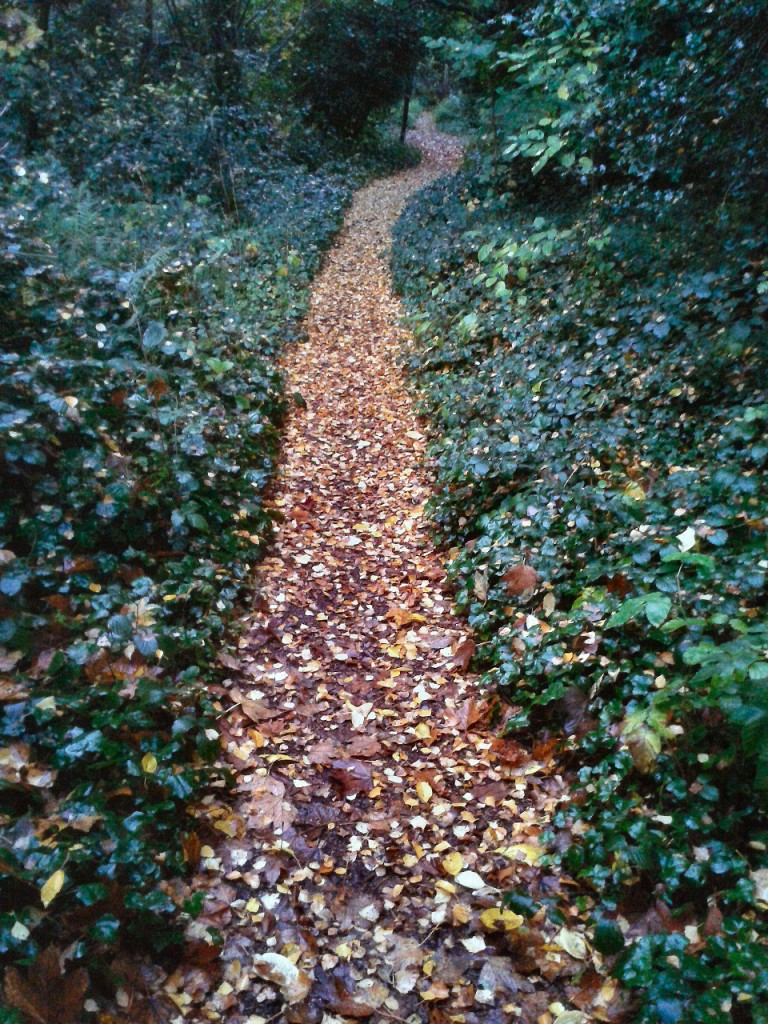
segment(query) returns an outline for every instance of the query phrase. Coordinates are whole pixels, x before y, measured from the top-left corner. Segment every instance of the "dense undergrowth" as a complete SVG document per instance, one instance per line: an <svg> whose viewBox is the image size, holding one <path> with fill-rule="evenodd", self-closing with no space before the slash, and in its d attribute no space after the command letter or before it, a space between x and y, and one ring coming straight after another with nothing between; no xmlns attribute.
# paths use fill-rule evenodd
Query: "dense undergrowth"
<svg viewBox="0 0 768 1024"><path fill-rule="evenodd" d="M408 158L406 151L370 136L361 156L313 131L292 138L269 110L229 112L224 150L215 113L205 121L192 113L182 86L162 90L148 82L134 91L116 81L85 120L68 115L32 153L10 123L0 156L0 285L3 291L0 398L0 826L0 954L6 963L30 963L49 945L67 949L72 968L87 965L93 993L112 991L120 975L115 955L124 950L159 955L178 944L184 913L170 880L197 863L200 844L188 807L211 777L218 737L206 688L220 679L231 619L271 530L261 498L271 477L285 402L276 359L284 347L301 336L311 280L357 183ZM10 971L5 990L13 1005L32 1013L23 983ZM17 88L30 67L6 67L6 83ZM71 975L72 1012L77 1012L81 974Z"/></svg>
<svg viewBox="0 0 768 1024"><path fill-rule="evenodd" d="M400 223L394 263L416 340L407 358L417 384L420 407L434 423L439 488L432 513L445 541L456 547L451 567L459 603L470 616L488 678L512 704L506 728L561 731L579 781L575 804L562 813L551 841L567 871L600 893L595 918L630 920L635 940L618 969L628 985L651 988L653 996L640 1020L703 1020L729 1020L730 988L755 1001L768 976L765 920L768 828L764 813L768 768L763 740L768 719L765 510L768 353L763 342L768 296L759 253L749 234L712 253L712 226L683 235L609 202L580 204L541 224L541 203L478 201L479 181L470 173L437 184L410 207ZM488 276L509 281L500 295L489 294ZM512 241L520 246L509 264L498 253ZM662 244L668 256L662 268L653 255Z"/></svg>
<svg viewBox="0 0 768 1024"><path fill-rule="evenodd" d="M768 754L768 625L766 621L768 417L768 280L762 215L743 179L715 203L711 190L668 177L664 185L613 166L596 175L589 144L573 127L564 144L574 156L552 171L561 144L544 140L528 153L527 117L546 115L547 90L562 104L578 79L579 61L552 59L550 78L526 51L500 58L532 72L524 89L505 98L511 119L506 163L481 151L455 179L440 181L408 207L398 226L393 266L415 340L406 355L421 409L433 423L439 489L431 509L440 534L453 549L451 568L459 602L474 628L486 683L502 691L506 729L558 737L575 782L574 801L557 815L549 839L551 857L591 894L581 909L592 924L592 942L639 1001L631 1019L641 1022L765 1022L768 969ZM616 102L606 85L589 98L592 140L609 134ZM656 176L667 169L658 147Z"/></svg>

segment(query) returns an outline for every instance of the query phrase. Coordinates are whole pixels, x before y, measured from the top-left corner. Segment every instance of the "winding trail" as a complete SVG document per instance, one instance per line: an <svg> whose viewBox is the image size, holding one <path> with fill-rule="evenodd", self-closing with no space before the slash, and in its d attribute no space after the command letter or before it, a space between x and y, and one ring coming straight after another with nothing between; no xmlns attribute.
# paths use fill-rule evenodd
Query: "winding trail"
<svg viewBox="0 0 768 1024"><path fill-rule="evenodd" d="M408 196L457 163L457 144L425 123L418 133L426 157L420 167L370 185L358 194L313 293L308 342L291 351L287 359L288 391L299 392L307 406L293 411L285 435L282 470L273 504L283 517L275 547L260 571L260 591L221 702L226 759L239 784L233 800L210 798L198 825L200 870L193 886L205 894L204 914L188 928L188 961L167 981L166 990L186 1020L257 1024L275 1021L333 1024L349 1020L432 1022L554 1021L567 1010L572 978L585 970L586 949L556 939L554 928L500 909L501 893L517 887L534 897L558 896L563 881L540 865L537 838L566 789L543 747L537 755L498 737L488 723L488 707L466 668L474 648L465 623L452 614L443 556L431 546L423 510L431 490L424 439L394 360L402 341L388 270L389 233ZM210 944L211 927L224 939L220 950Z"/></svg>

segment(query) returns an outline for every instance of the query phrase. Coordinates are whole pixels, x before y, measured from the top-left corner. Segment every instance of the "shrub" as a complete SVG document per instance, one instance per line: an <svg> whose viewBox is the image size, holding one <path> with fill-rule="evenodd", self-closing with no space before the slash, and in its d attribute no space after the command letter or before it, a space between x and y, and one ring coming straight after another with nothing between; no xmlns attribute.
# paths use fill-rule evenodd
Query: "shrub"
<svg viewBox="0 0 768 1024"><path fill-rule="evenodd" d="M508 705L502 714L507 729L556 736L576 777L574 801L556 814L549 837L554 858L590 892L595 925L619 921L627 932L627 953L611 961L624 984L643 993L638 1020L765 1021L758 994L768 970L768 934L765 929L768 828L765 811L768 650L765 559L768 381L766 264L762 242L739 205L724 206L709 220L706 195L604 187L592 197L519 188L516 198L491 193L484 159L453 181L440 182L411 203L399 222L393 263L415 340L405 355L420 408L432 422L438 487L431 511L440 537L455 550L450 569L459 602L475 632L485 684L496 684Z"/></svg>

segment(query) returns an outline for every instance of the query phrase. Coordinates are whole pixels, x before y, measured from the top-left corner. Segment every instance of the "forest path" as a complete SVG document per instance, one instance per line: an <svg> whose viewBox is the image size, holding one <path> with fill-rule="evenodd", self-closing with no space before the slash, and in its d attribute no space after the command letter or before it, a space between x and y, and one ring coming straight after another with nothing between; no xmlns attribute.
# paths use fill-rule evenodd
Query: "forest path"
<svg viewBox="0 0 768 1024"><path fill-rule="evenodd" d="M201 870L194 886L207 894L203 915L189 928L189 959L165 986L187 1020L241 1022L440 1021L484 1022L555 1020L557 984L585 967L509 910L499 911L501 893L517 886L534 895L556 894L559 880L538 867L537 837L565 788L550 762L497 737L485 722L487 709L466 667L474 648L465 623L452 613L442 556L431 545L423 510L430 491L423 436L395 361L402 339L388 268L389 233L408 196L457 163L458 144L423 121L417 136L426 156L421 166L362 189L314 287L308 342L290 351L287 358L288 392L298 391L307 404L289 417L274 505L284 516L272 554L259 571L260 593L221 701L226 760L238 783L234 798L210 799L201 819ZM219 973L211 989L211 949L204 936L211 926L224 936Z"/></svg>

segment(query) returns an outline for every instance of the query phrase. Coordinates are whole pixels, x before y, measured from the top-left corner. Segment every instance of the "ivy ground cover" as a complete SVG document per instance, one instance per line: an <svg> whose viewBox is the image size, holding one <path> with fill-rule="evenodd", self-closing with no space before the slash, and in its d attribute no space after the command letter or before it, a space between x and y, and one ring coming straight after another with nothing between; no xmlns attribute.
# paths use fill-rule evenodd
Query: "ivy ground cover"
<svg viewBox="0 0 768 1024"><path fill-rule="evenodd" d="M628 988L637 991L636 1021L766 1021L763 994L768 984L768 829L765 816L768 770L764 741L768 720L766 486L768 396L765 337L768 285L761 241L726 210L697 209L681 192L564 190L547 204L531 187L502 195L488 189L481 165L436 184L408 207L399 224L393 264L415 340L406 355L420 408L431 422L439 485L431 514L451 554L457 598L474 628L486 684L501 692L500 727L556 738L573 773L574 797L548 836L550 855L584 888L581 909L591 926L591 941Z"/></svg>
<svg viewBox="0 0 768 1024"><path fill-rule="evenodd" d="M333 171L257 154L240 173L236 212L227 215L218 201L215 180L201 175L198 195L181 188L148 198L141 186L115 188L108 168L105 179L75 182L64 165L45 155L26 157L12 149L5 153L0 211L1 279L7 305L0 340L0 824L4 836L0 859L0 953L8 964L36 962L28 981L11 967L5 979L8 1003L33 1019L47 984L45 1019L69 1020L80 1013L90 965L90 995L114 991L123 973L118 951L173 955L184 919L199 908L179 904L171 881L199 856L187 808L210 773L219 738L204 689L221 677L226 625L271 531L261 498L273 471L284 397L276 359L281 349L301 334L310 281L362 172L340 158ZM50 945L68 949L68 979L60 979L59 954L36 959ZM10 1008L0 1019L17 1020Z"/></svg>

